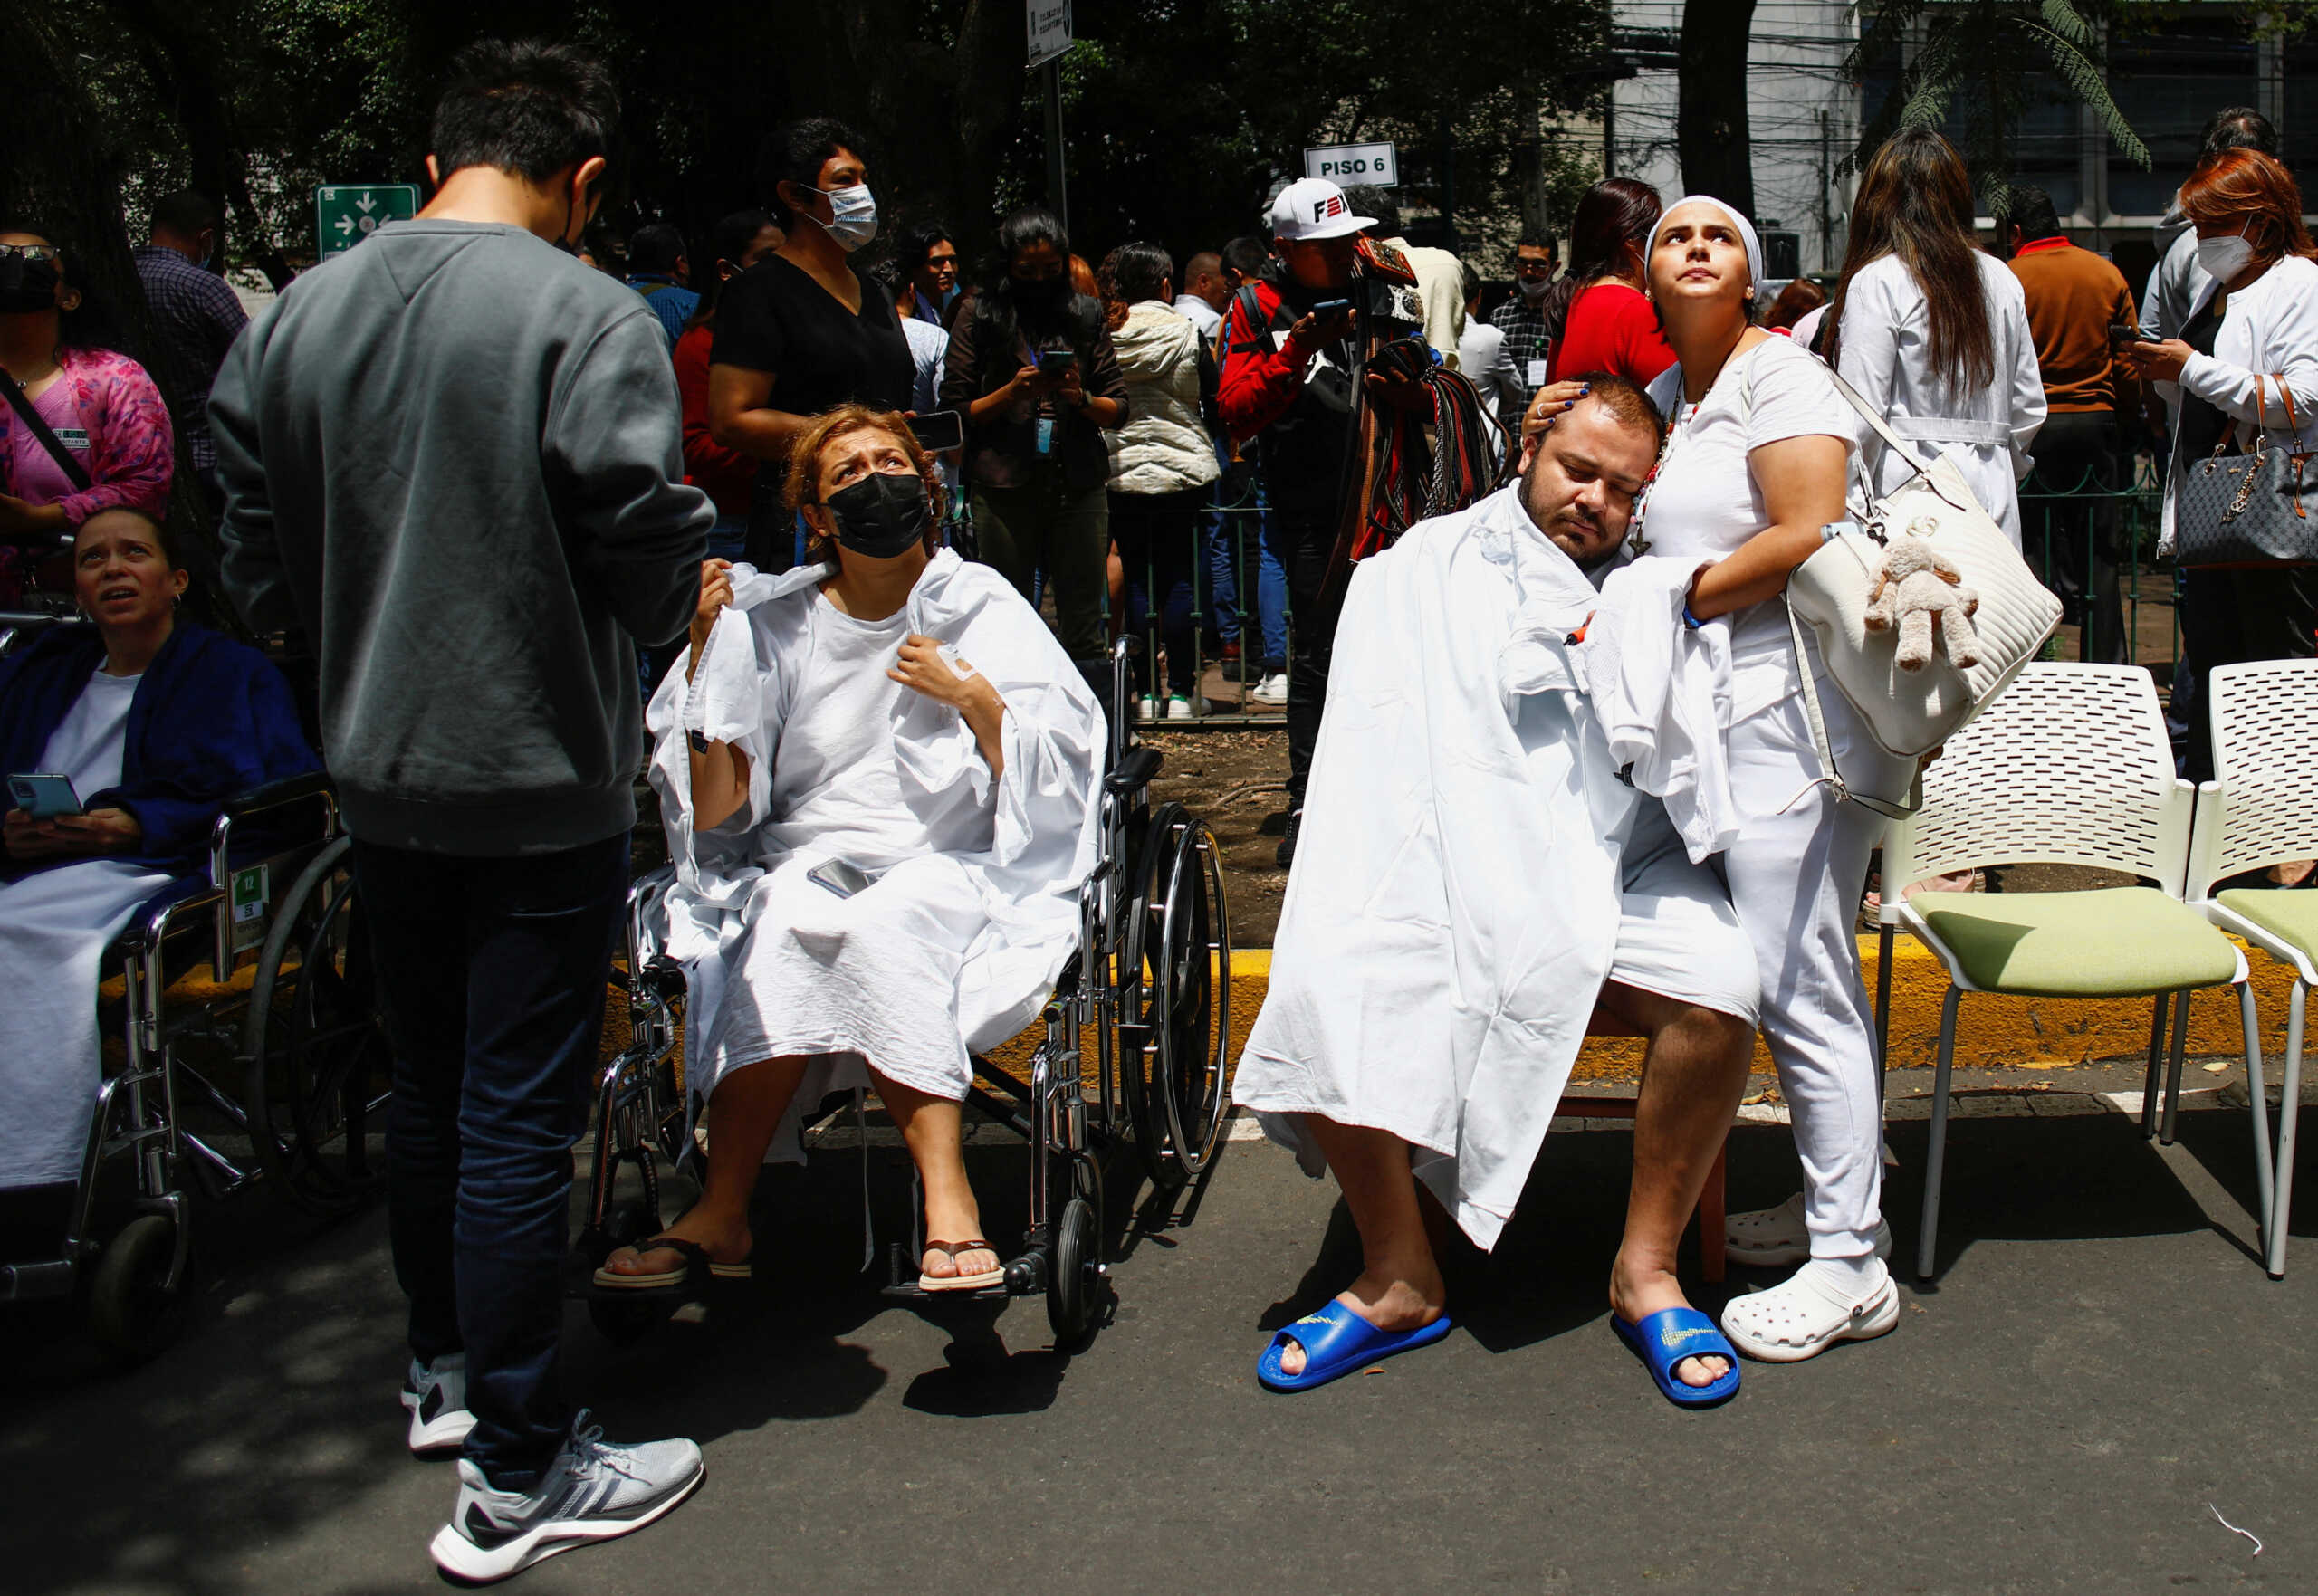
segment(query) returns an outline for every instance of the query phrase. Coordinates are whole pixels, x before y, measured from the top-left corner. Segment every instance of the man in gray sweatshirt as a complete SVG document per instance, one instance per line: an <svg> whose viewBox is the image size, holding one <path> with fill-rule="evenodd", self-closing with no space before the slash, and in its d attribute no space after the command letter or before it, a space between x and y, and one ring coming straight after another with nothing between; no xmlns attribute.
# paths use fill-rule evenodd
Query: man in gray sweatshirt
<svg viewBox="0 0 2318 1596"><path fill-rule="evenodd" d="M561 47L484 42L463 53L436 113L428 167L438 193L414 221L390 224L295 282L238 340L219 375L210 406L226 497L223 581L254 627L301 631L319 651L324 757L336 780L397 1055L388 1132L390 1230L398 1276L410 1299L411 1363L403 1395L414 1452L461 1451L459 1496L432 1550L445 1572L468 1581L501 1578L544 1556L638 1527L675 1505L702 1478L701 1453L689 1440L616 1447L571 1419L555 1381L572 1146L584 1129L611 953L624 903L641 734L635 648L682 636L694 610L713 507L682 479L679 401L659 321L639 297L570 253L593 213L617 100L600 66Z"/></svg>

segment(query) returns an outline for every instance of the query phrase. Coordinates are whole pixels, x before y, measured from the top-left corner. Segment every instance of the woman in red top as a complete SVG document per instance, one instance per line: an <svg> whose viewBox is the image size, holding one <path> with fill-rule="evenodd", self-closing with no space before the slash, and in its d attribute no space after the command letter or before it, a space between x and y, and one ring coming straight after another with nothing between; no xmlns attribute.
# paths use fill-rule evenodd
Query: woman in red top
<svg viewBox="0 0 2318 1596"><path fill-rule="evenodd" d="M1655 189L1631 178L1612 178L1594 186L1579 204L1571 227L1571 269L1550 289L1542 307L1546 335L1551 341L1547 382L1556 383L1593 371L1611 372L1644 386L1675 362L1675 354L1660 332L1656 311L1642 291L1648 240L1662 208Z"/></svg>
<svg viewBox="0 0 2318 1596"><path fill-rule="evenodd" d="M674 359L682 407L682 445L686 481L706 493L717 510L717 520L709 535L709 556L739 560L743 551L750 505L760 464L754 458L716 443L710 432L708 417L708 369L713 350L715 306L723 283L777 250L783 239L781 229L761 210L743 210L724 216L712 234L715 260L699 305L675 348Z"/></svg>

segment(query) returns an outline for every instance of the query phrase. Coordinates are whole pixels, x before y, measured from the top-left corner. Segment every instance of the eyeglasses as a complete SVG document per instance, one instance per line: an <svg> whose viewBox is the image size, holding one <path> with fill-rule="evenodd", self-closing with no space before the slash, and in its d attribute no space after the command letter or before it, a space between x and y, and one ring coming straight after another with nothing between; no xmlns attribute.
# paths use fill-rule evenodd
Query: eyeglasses
<svg viewBox="0 0 2318 1596"><path fill-rule="evenodd" d="M0 259L20 258L35 262L54 262L61 258L61 250L54 245L0 243Z"/></svg>
<svg viewBox="0 0 2318 1596"><path fill-rule="evenodd" d="M1528 278L1542 278L1550 276L1553 270L1553 263L1523 261L1515 264L1514 270L1516 276Z"/></svg>

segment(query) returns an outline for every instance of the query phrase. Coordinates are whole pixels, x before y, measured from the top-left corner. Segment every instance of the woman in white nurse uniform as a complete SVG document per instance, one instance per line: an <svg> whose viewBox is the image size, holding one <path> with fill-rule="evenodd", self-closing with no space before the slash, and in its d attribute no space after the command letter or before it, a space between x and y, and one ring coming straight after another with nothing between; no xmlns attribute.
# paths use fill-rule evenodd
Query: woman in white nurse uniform
<svg viewBox="0 0 2318 1596"><path fill-rule="evenodd" d="M1843 520L1855 418L1823 364L1805 348L1751 325L1750 305L1763 261L1752 225L1718 200L1692 196L1668 209L1654 230L1648 265L1649 290L1679 362L1652 389L1674 425L1637 533L1652 554L1699 559L1687 605L1694 620L1730 616L1733 662L1729 766L1740 830L1723 857L1733 905L1760 961L1762 1026L1788 1101L1805 1173L1808 1262L1779 1287L1733 1300L1721 1323L1741 1352L1776 1362L1808 1358L1835 1342L1884 1334L1897 1323L1897 1296L1879 1256L1881 1121L1871 1014L1860 975L1853 921L1879 817L1830 795L1803 710L1800 671L1780 597L1790 572L1821 545L1823 526ZM1911 772L1875 747L1836 692L1822 692L1831 742L1846 780L1870 793L1899 795Z"/></svg>

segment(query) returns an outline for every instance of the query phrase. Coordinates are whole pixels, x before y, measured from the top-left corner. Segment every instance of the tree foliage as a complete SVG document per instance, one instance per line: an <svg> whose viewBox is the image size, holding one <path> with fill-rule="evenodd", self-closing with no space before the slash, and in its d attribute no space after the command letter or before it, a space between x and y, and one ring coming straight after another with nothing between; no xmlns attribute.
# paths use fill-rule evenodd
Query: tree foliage
<svg viewBox="0 0 2318 1596"><path fill-rule="evenodd" d="M1888 0L1863 8L1862 33L1846 68L1855 79L1897 56L1902 62L1898 88L1863 125L1853 167L1894 133L1924 127L1959 136L1959 151L1981 184L1983 203L1997 205L2008 192L2015 130L2025 110L2058 94L2090 108L2105 135L2128 159L2148 167L2150 155L2109 93L2100 25L2122 22L2153 7L2128 0Z"/></svg>

